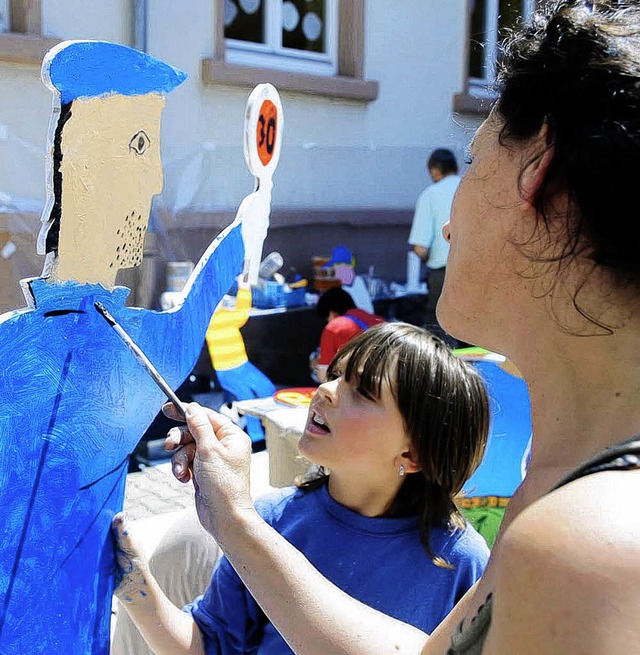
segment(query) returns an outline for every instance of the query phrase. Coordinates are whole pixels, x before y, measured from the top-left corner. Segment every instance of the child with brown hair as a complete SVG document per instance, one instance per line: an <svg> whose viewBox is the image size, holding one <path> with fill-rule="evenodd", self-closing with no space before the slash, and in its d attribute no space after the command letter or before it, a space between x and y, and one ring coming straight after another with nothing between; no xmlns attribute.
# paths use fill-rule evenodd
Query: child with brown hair
<svg viewBox="0 0 640 655"><path fill-rule="evenodd" d="M398 322L374 326L342 348L328 369L328 381L320 386L312 401L305 431L299 444L301 454L322 468L297 488L284 488L258 501L256 507L261 516L298 549L330 580L364 603L427 631L433 630L482 573L489 554L484 541L463 519L452 500L481 460L488 432L489 414L487 398L481 378L472 367L454 356L441 340L416 327ZM117 592L119 599L155 653L290 653L289 647L254 600L226 558L219 560L207 591L182 611L171 604L158 586L119 515L114 523L123 578Z"/></svg>

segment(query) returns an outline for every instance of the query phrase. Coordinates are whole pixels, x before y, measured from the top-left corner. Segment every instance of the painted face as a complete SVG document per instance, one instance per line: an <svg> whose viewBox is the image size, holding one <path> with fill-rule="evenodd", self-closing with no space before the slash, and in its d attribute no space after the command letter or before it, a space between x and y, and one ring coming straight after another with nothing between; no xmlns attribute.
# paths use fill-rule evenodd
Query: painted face
<svg viewBox="0 0 640 655"><path fill-rule="evenodd" d="M463 340L502 352L502 335L512 324L515 306L514 289L524 281L517 273L518 254L513 244L520 236L516 229L522 201L517 184L523 155L520 151L499 145L500 122L491 115L479 128L472 142L470 152L472 161L461 181L453 203L450 223L445 225L443 232L450 242L445 284L437 308L438 318L446 331Z"/></svg>
<svg viewBox="0 0 640 655"><path fill-rule="evenodd" d="M66 275L82 282L101 282L101 271L104 266L114 277L117 270L137 265L142 261L144 238L153 196L161 191L163 181L160 154L160 122L165 100L160 94L147 94L142 96L125 96L117 95L73 101L70 118L62 130L62 214L58 258L65 263L66 269L77 265L78 275Z"/></svg>
<svg viewBox="0 0 640 655"><path fill-rule="evenodd" d="M390 478L397 479L398 462L396 457L410 449L410 440L405 431L402 419L387 383L383 384L381 396L378 400L368 399L342 377L320 385L311 403L305 431L299 443L299 451L312 462L330 468L332 473L343 472L358 476L358 480L371 479L375 484Z"/></svg>

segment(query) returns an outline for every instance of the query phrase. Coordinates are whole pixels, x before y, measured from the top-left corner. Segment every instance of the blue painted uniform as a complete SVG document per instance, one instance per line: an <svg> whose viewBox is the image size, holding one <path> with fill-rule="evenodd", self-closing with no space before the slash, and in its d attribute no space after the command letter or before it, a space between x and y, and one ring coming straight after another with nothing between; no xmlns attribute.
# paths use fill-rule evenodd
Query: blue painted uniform
<svg viewBox="0 0 640 655"><path fill-rule="evenodd" d="M106 290L99 285L82 285L72 282L54 284L40 278L28 282L34 306L0 316L0 533L0 653L64 653L68 655L108 655L111 600L114 583L114 548L110 527L113 515L122 508L128 457L166 398L93 305L100 300L175 389L195 366L213 310L242 269L244 250L239 223L219 236L202 258L183 304L165 313L124 306L128 289Z"/></svg>

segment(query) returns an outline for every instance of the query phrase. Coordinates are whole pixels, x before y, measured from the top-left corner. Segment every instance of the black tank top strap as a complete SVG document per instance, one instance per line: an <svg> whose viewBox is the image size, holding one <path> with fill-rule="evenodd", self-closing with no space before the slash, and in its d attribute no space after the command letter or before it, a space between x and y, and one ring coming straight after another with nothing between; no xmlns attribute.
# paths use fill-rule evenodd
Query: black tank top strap
<svg viewBox="0 0 640 655"><path fill-rule="evenodd" d="M604 471L625 470L640 468L640 434L616 444L599 453L585 462L569 474L553 487L552 491L557 489L579 478L592 474Z"/></svg>

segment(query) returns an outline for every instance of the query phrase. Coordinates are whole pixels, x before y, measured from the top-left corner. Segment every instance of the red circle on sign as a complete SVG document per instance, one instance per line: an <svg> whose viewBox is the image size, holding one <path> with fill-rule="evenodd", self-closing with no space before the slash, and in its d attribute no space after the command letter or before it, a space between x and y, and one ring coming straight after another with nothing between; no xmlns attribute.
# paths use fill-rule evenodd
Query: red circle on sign
<svg viewBox="0 0 640 655"><path fill-rule="evenodd" d="M276 147L277 131L277 109L273 102L269 100L265 100L261 107L256 128L256 141L258 153L260 160L264 166L268 165L272 158Z"/></svg>
<svg viewBox="0 0 640 655"><path fill-rule="evenodd" d="M309 406L313 396L318 389L315 387L295 387L297 388L279 389L274 395L275 400L284 404L295 406Z"/></svg>

